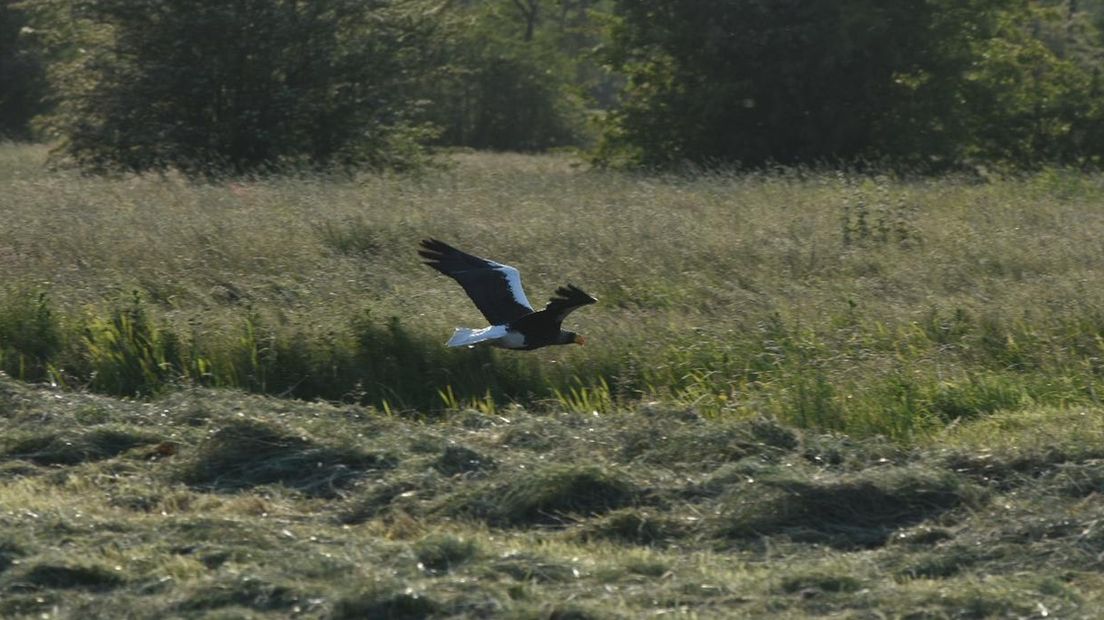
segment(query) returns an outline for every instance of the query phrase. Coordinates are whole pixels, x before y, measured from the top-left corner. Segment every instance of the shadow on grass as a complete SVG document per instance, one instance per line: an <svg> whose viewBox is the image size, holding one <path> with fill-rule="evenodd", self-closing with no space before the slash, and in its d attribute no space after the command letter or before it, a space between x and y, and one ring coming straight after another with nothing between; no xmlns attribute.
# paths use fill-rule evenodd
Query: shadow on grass
<svg viewBox="0 0 1104 620"><path fill-rule="evenodd" d="M731 539L742 539L784 534L795 541L823 544L839 549L873 548L883 546L894 531L932 518L972 501L980 492L955 475L911 470L902 468L873 469L858 476L827 481L792 479L765 480L741 487L727 502L719 521L719 535Z"/></svg>
<svg viewBox="0 0 1104 620"><path fill-rule="evenodd" d="M600 518L587 523L573 536L581 542L604 541L622 544L648 546L661 545L680 538L686 535L686 528L668 515L632 508L624 508L612 512Z"/></svg>
<svg viewBox="0 0 1104 620"><path fill-rule="evenodd" d="M87 388L100 393L131 397L153 397L183 385L237 388L259 393L310 400L353 401L391 411L433 412L486 403L530 402L553 397L558 387L565 389L578 375L612 380L616 366L608 361L599 368L551 369L538 358L482 348L457 350L443 346L444 334L429 335L413 330L397 317L379 317L365 311L321 332L314 326L293 326L247 311L238 324L223 331L199 332L170 323L140 292L78 315L57 312L47 295L0 290L0 371L25 381L50 381L69 388Z"/></svg>
<svg viewBox="0 0 1104 620"><path fill-rule="evenodd" d="M434 600L419 594L407 592L367 591L342 598L335 604L330 617L333 620L358 620L372 618L395 620L419 620L433 616L441 610L441 605Z"/></svg>
<svg viewBox="0 0 1104 620"><path fill-rule="evenodd" d="M387 511L394 500L409 491L416 490L419 486L407 480L400 480L381 483L356 499L348 506L336 514L336 521L344 525L354 525L366 522Z"/></svg>
<svg viewBox="0 0 1104 620"><path fill-rule="evenodd" d="M272 584L255 578L245 577L233 582L214 584L200 588L190 594L187 598L175 606L178 611L191 612L213 610L228 607L243 607L263 611L272 611L287 610L301 601L301 596L286 586Z"/></svg>
<svg viewBox="0 0 1104 620"><path fill-rule="evenodd" d="M246 418L227 421L199 446L193 459L178 472L178 479L197 488L231 491L267 484L279 483L310 496L333 497L368 471L391 468L396 464L391 457L365 452L350 446L328 446L261 421Z"/></svg>
<svg viewBox="0 0 1104 620"><path fill-rule="evenodd" d="M23 431L0 442L0 455L5 459L19 459L43 466L58 465L77 465L81 463L105 460L137 447L159 443L161 438L150 433L124 428L97 427L70 431L29 432Z"/></svg>
<svg viewBox="0 0 1104 620"><path fill-rule="evenodd" d="M123 577L105 567L90 565L71 565L43 563L30 566L19 578L19 589L75 589L100 592L110 590L125 584Z"/></svg>

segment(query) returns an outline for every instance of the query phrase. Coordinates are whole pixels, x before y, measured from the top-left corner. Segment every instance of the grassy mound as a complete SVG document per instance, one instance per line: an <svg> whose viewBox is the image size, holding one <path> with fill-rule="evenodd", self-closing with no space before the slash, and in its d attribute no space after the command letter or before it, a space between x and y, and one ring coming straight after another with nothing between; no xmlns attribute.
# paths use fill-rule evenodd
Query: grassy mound
<svg viewBox="0 0 1104 620"><path fill-rule="evenodd" d="M341 489L350 485L366 471L392 467L394 463L387 457L362 451L351 447L327 446L259 419L231 419L210 434L197 448L195 455L178 472L177 477L180 481L196 486L226 491L232 491L268 484L279 483L309 495L332 497Z"/></svg>
<svg viewBox="0 0 1104 620"><path fill-rule="evenodd" d="M453 509L460 513L471 513L495 524L521 526L564 524L577 519L597 515L630 503L640 494L627 476L592 465L555 465L520 474L501 486L488 488L476 497L464 501Z"/></svg>
<svg viewBox="0 0 1104 620"><path fill-rule="evenodd" d="M405 592L384 592L370 591L344 597L337 602L330 617L333 620L356 620L366 618L385 618L389 620L420 620L438 615L442 607L428 596Z"/></svg>

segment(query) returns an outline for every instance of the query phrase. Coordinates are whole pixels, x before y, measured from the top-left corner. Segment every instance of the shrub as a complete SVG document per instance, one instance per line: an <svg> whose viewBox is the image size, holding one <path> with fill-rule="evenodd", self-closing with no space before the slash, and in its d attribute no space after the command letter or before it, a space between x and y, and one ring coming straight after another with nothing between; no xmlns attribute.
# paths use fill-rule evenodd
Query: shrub
<svg viewBox="0 0 1104 620"><path fill-rule="evenodd" d="M50 305L48 297L43 293L35 295L25 292L17 292L0 301L0 369L16 378L33 381L43 379L62 347L62 328Z"/></svg>
<svg viewBox="0 0 1104 620"><path fill-rule="evenodd" d="M64 138L60 154L92 172L180 169L193 176L252 173L291 168L336 169L414 165L419 150L411 145L424 137L409 121L401 94L409 62L420 48L417 21L383 1L328 0L306 3L283 0L235 2L171 0L152 4L143 0L77 1L76 13L89 21L97 43L65 70L54 72L61 103L54 123Z"/></svg>

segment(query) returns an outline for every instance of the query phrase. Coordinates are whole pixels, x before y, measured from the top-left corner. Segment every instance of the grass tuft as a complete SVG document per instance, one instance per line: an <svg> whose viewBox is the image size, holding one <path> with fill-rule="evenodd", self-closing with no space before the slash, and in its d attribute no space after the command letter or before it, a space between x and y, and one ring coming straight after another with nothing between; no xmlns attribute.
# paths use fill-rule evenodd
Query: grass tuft
<svg viewBox="0 0 1104 620"><path fill-rule="evenodd" d="M434 461L433 466L436 470L447 476L473 474L495 468L496 464L493 458L462 446L447 446L441 456Z"/></svg>
<svg viewBox="0 0 1104 620"><path fill-rule="evenodd" d="M431 574L441 574L446 573L475 558L479 553L479 547L473 540L446 534L440 534L425 537L415 545L415 553L421 568Z"/></svg>
<svg viewBox="0 0 1104 620"><path fill-rule="evenodd" d="M366 618L377 618L391 620L422 620L433 616L441 610L441 606L432 598L421 593L371 590L365 592L345 596L336 602L330 616L330 620L358 620Z"/></svg>
<svg viewBox="0 0 1104 620"><path fill-rule="evenodd" d="M197 589L174 606L176 610L182 612L208 611L224 608L247 608L262 611L276 611L287 610L301 601L301 597L288 587L269 583L255 577L244 576L233 581L209 585Z"/></svg>
<svg viewBox="0 0 1104 620"><path fill-rule="evenodd" d="M627 505L640 495L632 481L620 473L591 465L576 466L568 465L554 465L517 476L503 487L490 489L474 502L476 514L494 523L518 526L553 525L562 524L576 518L599 514Z"/></svg>
<svg viewBox="0 0 1104 620"><path fill-rule="evenodd" d="M525 552L510 552L504 554L491 563L491 570L519 582L551 583L569 583L577 577L577 570L568 561L560 561L539 555Z"/></svg>
<svg viewBox="0 0 1104 620"><path fill-rule="evenodd" d="M846 593L855 592L863 587L862 581L851 576L827 573L814 572L801 574L784 576L780 583L779 589L786 594L800 593L805 596L815 595L816 592L835 593Z"/></svg>
<svg viewBox="0 0 1104 620"><path fill-rule="evenodd" d="M0 574L2 574L11 567L12 567L16 560L26 554L25 550L16 542L5 537L0 537Z"/></svg>
<svg viewBox="0 0 1104 620"><path fill-rule="evenodd" d="M33 293L17 291L0 291L0 370L16 378L29 381L40 381L48 377L51 365L55 363L62 348L63 328L45 292Z"/></svg>
<svg viewBox="0 0 1104 620"><path fill-rule="evenodd" d="M590 523L576 532L576 537L583 542L594 541L605 541L623 544L648 546L665 544L681 537L686 530L668 516L645 510L626 508L614 511Z"/></svg>

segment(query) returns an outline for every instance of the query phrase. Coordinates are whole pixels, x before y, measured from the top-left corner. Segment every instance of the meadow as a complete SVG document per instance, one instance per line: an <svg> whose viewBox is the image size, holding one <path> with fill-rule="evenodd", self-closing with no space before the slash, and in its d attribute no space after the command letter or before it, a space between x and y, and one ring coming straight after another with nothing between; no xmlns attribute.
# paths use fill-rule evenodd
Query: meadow
<svg viewBox="0 0 1104 620"><path fill-rule="evenodd" d="M263 179L197 184L175 176L84 177L43 167L43 147L0 145L0 416L0 617L393 617L628 618L645 616L882 618L1099 617L1101 606L1104 411L1099 400L1104 348L1104 178L1058 169L1027 175L922 179L794 169L749 174L712 170L660 176L591 170L570 157L459 153L418 175ZM416 242L430 236L519 268L535 305L568 281L601 299L567 321L589 344L524 353L442 347L455 325L481 326L481 318L456 284L419 263Z"/></svg>

